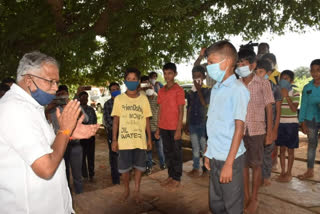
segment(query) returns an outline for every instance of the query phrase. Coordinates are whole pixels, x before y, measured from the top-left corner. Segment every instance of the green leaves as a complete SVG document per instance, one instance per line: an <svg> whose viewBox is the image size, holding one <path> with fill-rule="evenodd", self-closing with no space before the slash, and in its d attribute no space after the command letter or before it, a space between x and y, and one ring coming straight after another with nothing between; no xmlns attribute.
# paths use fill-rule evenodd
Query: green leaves
<svg viewBox="0 0 320 214"><path fill-rule="evenodd" d="M170 61L177 63L192 57L202 47L210 45L216 40L223 39L231 35L241 35L245 40L256 39L267 31L280 34L287 30L302 31L307 25L320 30L320 1L307 0L299 1L271 0L231 0L227 1L207 0L95 0L88 1L78 0L60 0L50 1L21 0L17 1L0 1L0 70L1 76L15 76L18 61L24 53L34 50L39 50L57 58L61 64L60 76L63 83L72 84L70 83L104 85L109 81L122 80L124 71L127 67L132 66L139 68L143 73L161 68L164 63ZM96 40L97 34L104 40Z"/></svg>

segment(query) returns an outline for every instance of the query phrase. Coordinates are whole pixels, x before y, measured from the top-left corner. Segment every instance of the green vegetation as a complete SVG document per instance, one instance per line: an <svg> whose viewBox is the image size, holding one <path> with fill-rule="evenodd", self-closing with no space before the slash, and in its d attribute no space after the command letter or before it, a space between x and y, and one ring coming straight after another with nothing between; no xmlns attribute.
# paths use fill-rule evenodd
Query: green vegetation
<svg viewBox="0 0 320 214"><path fill-rule="evenodd" d="M60 75L63 84L68 84L105 85L107 81L122 80L123 76L123 70L128 67L137 67L145 73L152 70L157 70L166 62L171 61L178 63L189 59L204 46L207 46L213 42L234 35L240 35L245 40L258 38L265 32L282 34L286 31L303 31L307 26L320 30L320 1L288 1L260 0L254 1L224 0L220 1L214 0L94 0L87 1L81 0L48 0L44 1L32 0L0 0L0 73L1 77L10 76L15 76L18 61L24 53L34 50L39 50L57 58L61 65Z"/></svg>

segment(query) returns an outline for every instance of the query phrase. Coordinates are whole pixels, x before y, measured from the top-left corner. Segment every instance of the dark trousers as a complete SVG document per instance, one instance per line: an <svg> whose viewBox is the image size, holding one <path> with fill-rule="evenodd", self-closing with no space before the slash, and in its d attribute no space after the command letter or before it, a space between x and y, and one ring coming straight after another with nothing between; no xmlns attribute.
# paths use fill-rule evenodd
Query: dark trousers
<svg viewBox="0 0 320 214"><path fill-rule="evenodd" d="M70 141L67 146L66 151L64 155L64 158L66 166L66 173L69 187L71 190L70 181L70 166L71 168L72 174L74 187L74 191L77 195L78 194L83 192L82 173L82 158L83 154L82 151L82 147L78 141Z"/></svg>
<svg viewBox="0 0 320 214"><path fill-rule="evenodd" d="M168 170L168 176L177 181L181 181L183 163L182 154L182 140L174 140L174 138L175 130L168 130L160 129L160 134L163 142L163 146L164 150L165 160Z"/></svg>
<svg viewBox="0 0 320 214"><path fill-rule="evenodd" d="M95 151L95 136L92 137L88 139L84 139L80 140L81 145L83 149L83 155L82 172L82 176L86 178L88 177L88 173L90 177L93 177L95 174L94 169Z"/></svg>
<svg viewBox="0 0 320 214"><path fill-rule="evenodd" d="M211 168L210 172L209 193L209 206L212 213L219 214L234 214L243 213L244 188L243 187L244 182L243 179L244 155L242 155L236 159L233 164L232 182L225 184L219 183L221 171L224 165L225 161L221 161L213 159L210 160L210 168Z"/></svg>
<svg viewBox="0 0 320 214"><path fill-rule="evenodd" d="M118 154L117 152L113 152L111 147L112 141L112 130L108 130L110 131L107 134L108 138L109 156L109 162L111 170L112 183L115 184L120 184L120 173L118 171Z"/></svg>

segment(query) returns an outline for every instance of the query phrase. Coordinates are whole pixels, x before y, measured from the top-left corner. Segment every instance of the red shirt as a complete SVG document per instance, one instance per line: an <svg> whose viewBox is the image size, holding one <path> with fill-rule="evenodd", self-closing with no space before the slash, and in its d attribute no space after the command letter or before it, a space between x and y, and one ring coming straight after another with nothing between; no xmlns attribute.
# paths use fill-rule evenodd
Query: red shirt
<svg viewBox="0 0 320 214"><path fill-rule="evenodd" d="M158 93L158 99L157 103L161 105L160 109L159 128L169 130L176 130L178 124L179 110L179 105L184 105L185 103L185 96L183 88L181 87L176 83L168 90L167 91L166 86L160 89Z"/></svg>

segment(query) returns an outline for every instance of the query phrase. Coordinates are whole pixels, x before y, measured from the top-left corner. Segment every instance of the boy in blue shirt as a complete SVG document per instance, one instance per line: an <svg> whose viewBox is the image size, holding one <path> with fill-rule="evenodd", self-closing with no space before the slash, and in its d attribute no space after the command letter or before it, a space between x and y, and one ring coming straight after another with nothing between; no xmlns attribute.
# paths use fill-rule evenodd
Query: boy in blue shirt
<svg viewBox="0 0 320 214"><path fill-rule="evenodd" d="M314 166L316 149L318 144L318 134L320 127L320 67L320 59L316 59L311 62L310 68L310 72L313 79L308 84L304 86L302 94L301 105L299 115L299 120L302 124L302 129L303 133L308 134L308 144L307 161L307 165L308 169L304 174L298 175L298 178L302 180L313 177L314 175Z"/></svg>
<svg viewBox="0 0 320 214"><path fill-rule="evenodd" d="M214 213L243 213L243 202L244 198L243 179L244 157L245 147L242 139L244 132L244 124L247 112L247 108L250 97L248 90L241 81L237 80L233 72L238 57L237 52L233 45L227 41L220 41L210 46L206 51L208 65L207 67L208 75L217 82L212 89L211 93L207 124L208 144L207 150L205 154L205 166L210 171L209 202L210 210Z"/></svg>

